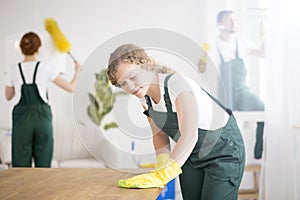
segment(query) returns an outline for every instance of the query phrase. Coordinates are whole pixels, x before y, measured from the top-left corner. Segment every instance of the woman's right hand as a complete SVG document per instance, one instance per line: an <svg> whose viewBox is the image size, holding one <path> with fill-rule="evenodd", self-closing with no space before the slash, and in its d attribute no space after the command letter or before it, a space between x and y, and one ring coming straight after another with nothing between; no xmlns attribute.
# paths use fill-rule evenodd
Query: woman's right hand
<svg viewBox="0 0 300 200"><path fill-rule="evenodd" d="M81 68L81 64L77 61L75 61L75 63L74 68L76 73L78 73L79 72Z"/></svg>

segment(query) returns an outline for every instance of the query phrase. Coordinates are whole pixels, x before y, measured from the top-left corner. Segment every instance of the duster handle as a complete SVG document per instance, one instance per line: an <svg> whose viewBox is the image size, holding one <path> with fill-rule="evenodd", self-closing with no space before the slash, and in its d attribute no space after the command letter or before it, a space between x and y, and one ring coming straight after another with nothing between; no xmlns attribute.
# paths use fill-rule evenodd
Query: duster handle
<svg viewBox="0 0 300 200"><path fill-rule="evenodd" d="M72 55L70 51L68 52L67 52L70 56L75 63L76 61L76 60L74 56Z"/></svg>

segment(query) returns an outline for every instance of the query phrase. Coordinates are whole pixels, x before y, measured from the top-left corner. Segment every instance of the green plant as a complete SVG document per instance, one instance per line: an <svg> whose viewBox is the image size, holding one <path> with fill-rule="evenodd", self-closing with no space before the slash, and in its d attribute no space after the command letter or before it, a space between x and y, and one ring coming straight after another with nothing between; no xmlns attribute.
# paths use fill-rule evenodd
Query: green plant
<svg viewBox="0 0 300 200"><path fill-rule="evenodd" d="M91 103L88 107L87 109L88 115L94 123L98 126L100 126L104 116L111 112L112 109L115 102L116 96L119 95L125 94L126 93L122 92L113 93L111 86L106 73L106 69L103 69L100 73L96 73L96 78L95 89L94 94L90 93L88 94ZM116 122L113 122L106 124L102 127L106 130L110 128L117 128L118 126Z"/></svg>

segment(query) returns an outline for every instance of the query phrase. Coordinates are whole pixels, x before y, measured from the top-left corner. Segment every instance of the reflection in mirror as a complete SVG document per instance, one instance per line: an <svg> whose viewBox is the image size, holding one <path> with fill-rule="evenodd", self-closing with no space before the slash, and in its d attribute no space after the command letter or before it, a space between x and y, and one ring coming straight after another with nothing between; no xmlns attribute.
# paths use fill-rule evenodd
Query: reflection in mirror
<svg viewBox="0 0 300 200"><path fill-rule="evenodd" d="M233 10L221 10L216 16L216 26L218 29L218 34L212 41L204 43L203 47L204 53L201 58L198 65L199 71L205 74L207 80L213 80L215 87L215 95L229 108L234 111L264 111L264 103L261 97L263 97L260 82L260 78L263 73L262 61L265 53L265 44L263 19L261 10L253 9L249 9L249 19L255 15L259 36L257 45L248 38L241 36L239 29L238 16ZM255 27L254 23L250 23L247 27Z"/></svg>

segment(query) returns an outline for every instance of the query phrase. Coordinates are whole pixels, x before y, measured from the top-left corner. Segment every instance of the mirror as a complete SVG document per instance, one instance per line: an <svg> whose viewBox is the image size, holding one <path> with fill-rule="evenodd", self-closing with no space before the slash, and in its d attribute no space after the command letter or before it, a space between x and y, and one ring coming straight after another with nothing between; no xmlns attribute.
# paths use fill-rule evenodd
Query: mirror
<svg viewBox="0 0 300 200"><path fill-rule="evenodd" d="M216 33L211 35L207 42L203 43L203 47L204 52L198 64L199 71L203 73L210 85L214 85L214 94L229 108L234 111L264 111L264 95L263 86L264 67L265 45L265 34L264 15L265 9L257 8L249 8L247 14L241 18L232 10L221 10L216 15Z"/></svg>

